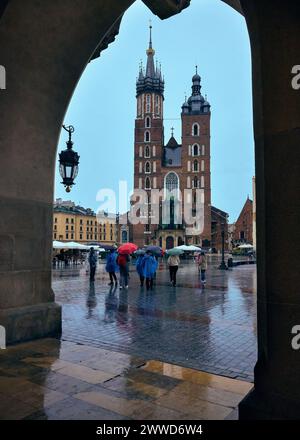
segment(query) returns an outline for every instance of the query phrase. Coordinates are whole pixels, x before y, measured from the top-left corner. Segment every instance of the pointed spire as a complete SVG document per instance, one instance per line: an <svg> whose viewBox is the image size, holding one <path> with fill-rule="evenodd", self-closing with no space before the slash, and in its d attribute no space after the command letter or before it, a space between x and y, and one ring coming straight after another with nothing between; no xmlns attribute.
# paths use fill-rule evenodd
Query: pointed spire
<svg viewBox="0 0 300 440"><path fill-rule="evenodd" d="M154 59L155 51L152 46L152 25L150 20L150 27L149 25L150 31L150 36L149 47L146 52L148 58L147 61L146 73L146 77L153 78L155 77L155 72Z"/></svg>
<svg viewBox="0 0 300 440"><path fill-rule="evenodd" d="M149 23L150 34L149 45L149 49L152 49L152 22L150 18Z"/></svg>
<svg viewBox="0 0 300 440"><path fill-rule="evenodd" d="M140 67L139 78L137 82L137 96L142 93L148 92L155 92L163 96L164 90L164 80L162 76L161 67L159 63L154 60L155 51L152 44L152 23L150 22L149 30L150 30L149 46L146 51L147 57L147 61L146 68Z"/></svg>

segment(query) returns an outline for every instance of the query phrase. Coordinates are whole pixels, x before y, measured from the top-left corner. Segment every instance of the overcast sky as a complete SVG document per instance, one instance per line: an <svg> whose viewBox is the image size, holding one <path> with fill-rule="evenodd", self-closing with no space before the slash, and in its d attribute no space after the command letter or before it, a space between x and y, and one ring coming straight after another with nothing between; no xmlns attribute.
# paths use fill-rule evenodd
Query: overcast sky
<svg viewBox="0 0 300 440"><path fill-rule="evenodd" d="M95 60L89 63L75 91L64 122L68 125L74 125L76 130L73 137L75 150L80 154L80 166L76 184L69 195L62 187L57 165L55 197L60 197L97 210L99 206L95 196L100 189L109 188L118 191L119 180L128 181L128 190L132 189L133 180L134 123L136 109L135 84L140 59L146 62L146 50L149 38L149 18L153 21L153 44L165 78L165 137L167 142L171 126L175 127L175 136L180 144L180 114L185 92L189 97L191 90L191 79L198 63L198 71L202 78L202 93L207 95L212 107L211 150L212 204L230 214L230 222L235 221L248 195L252 196L252 177L254 173L254 150L252 112L251 66L249 38L244 18L220 0L192 0L191 6L178 15L165 21L158 20L139 0L124 15L116 41ZM65 148L66 133L63 129L57 151Z"/></svg>

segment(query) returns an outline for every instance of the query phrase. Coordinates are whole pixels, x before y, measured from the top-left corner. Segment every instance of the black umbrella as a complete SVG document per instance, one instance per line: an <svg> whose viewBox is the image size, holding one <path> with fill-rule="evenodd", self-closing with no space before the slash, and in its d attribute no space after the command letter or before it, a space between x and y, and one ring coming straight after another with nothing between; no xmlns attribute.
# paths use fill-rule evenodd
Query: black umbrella
<svg viewBox="0 0 300 440"><path fill-rule="evenodd" d="M112 245L102 244L99 245L99 246L104 249L108 251L113 250L117 250L117 247Z"/></svg>

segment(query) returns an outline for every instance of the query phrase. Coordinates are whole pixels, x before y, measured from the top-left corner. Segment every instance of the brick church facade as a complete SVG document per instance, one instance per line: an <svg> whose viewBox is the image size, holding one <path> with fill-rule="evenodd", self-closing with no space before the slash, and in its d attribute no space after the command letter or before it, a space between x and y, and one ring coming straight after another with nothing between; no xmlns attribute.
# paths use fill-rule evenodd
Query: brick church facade
<svg viewBox="0 0 300 440"><path fill-rule="evenodd" d="M210 122L211 114L209 101L201 95L201 79L197 72L192 79L192 95L183 103L181 111L181 142L176 141L173 131L169 140L165 143L164 128L164 80L160 69L154 61L155 52L152 46L151 27L150 28L150 42L147 51L147 63L145 71L141 65L136 86L137 110L135 125L134 160L134 185L135 191L144 190L147 195L147 200L138 212L144 222L132 225L132 240L139 246L150 244L159 245L166 249L182 244L193 244L209 248L211 243L211 184L210 161ZM189 204L192 217L196 219L195 223L187 223L184 214L185 204ZM153 224L153 203L158 207L159 221ZM153 200L153 190L160 191L160 199ZM201 198L202 207L201 211L196 211L198 198ZM169 210L167 218L162 215ZM178 219L182 212L182 221ZM137 203L135 199L131 207Z"/></svg>

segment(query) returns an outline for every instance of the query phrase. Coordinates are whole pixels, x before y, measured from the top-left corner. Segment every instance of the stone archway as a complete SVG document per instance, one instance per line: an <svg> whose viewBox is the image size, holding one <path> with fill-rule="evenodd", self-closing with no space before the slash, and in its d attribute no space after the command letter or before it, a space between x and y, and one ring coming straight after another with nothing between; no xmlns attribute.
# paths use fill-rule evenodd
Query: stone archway
<svg viewBox="0 0 300 440"><path fill-rule="evenodd" d="M60 308L55 304L51 284L51 228L55 153L62 120L76 85L88 61L99 54L114 38L122 15L134 0L71 0L46 2L27 0L25 8L22 0L5 0L0 7L0 64L5 66L7 74L7 89L0 92L0 154L0 323L6 327L8 343L58 333L61 325ZM298 248L286 239L286 231L298 231L298 160L300 104L299 92L291 86L293 66L299 65L300 41L300 4L292 0L226 0L227 3L245 15L252 47L255 145L256 151L258 292L258 360L255 370L255 389L240 406L240 415L244 418L298 418L300 411L300 355L291 345L292 328L300 322L299 271L294 270L298 257ZM143 0L162 19L178 12L189 4L189 0ZM285 176L283 182L278 176Z"/></svg>

